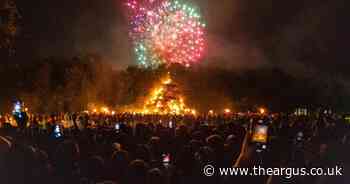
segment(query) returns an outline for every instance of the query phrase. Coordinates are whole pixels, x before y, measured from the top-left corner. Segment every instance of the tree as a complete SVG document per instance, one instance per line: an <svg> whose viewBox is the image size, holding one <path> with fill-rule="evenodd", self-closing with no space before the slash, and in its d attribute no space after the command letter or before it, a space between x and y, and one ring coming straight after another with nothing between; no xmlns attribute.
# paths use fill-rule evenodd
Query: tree
<svg viewBox="0 0 350 184"><path fill-rule="evenodd" d="M14 1L12 0L0 0L0 49L3 50L3 49L9 52L10 54L14 52L13 46L14 40L18 32L18 21L20 17L19 13L18 12L17 7Z"/></svg>

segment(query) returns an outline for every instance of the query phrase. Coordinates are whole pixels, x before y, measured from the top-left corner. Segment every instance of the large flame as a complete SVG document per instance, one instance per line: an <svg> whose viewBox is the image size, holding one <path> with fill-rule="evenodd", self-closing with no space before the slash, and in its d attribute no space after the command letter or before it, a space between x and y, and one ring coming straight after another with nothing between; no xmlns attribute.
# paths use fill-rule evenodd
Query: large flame
<svg viewBox="0 0 350 184"><path fill-rule="evenodd" d="M195 112L194 110L187 108L186 104L185 104L183 96L179 94L178 87L173 81L169 73L162 81L160 85L155 88L151 94L147 99L144 106L143 111L144 114L174 114L178 115L185 114L189 112Z"/></svg>

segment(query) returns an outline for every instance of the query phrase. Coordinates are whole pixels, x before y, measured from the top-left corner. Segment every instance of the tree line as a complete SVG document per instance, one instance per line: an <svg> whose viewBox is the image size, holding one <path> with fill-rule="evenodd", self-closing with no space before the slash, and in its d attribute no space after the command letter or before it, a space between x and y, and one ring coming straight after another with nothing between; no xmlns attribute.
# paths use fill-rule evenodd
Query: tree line
<svg viewBox="0 0 350 184"><path fill-rule="evenodd" d="M176 65L168 67L161 67L157 69L146 69L135 66L130 66L125 69L116 69L113 63L104 60L102 56L90 54L69 58L49 57L26 62L20 64L10 63L4 63L0 69L1 82L0 99L0 111L10 111L12 102L16 99L21 99L28 105L33 112L41 112L46 113L80 111L88 108L91 103L104 105L112 107L120 107L137 104L141 104L144 99L167 72L171 72L174 80L178 84L188 106L195 108L202 112L206 112L211 109L218 109L230 108L240 111L252 110L258 106L264 106L276 111L287 111L300 106L316 108L322 106L330 107L344 111L348 109L347 105L349 100L346 86L337 80L322 80L312 77L294 76L278 68L270 67L264 67L240 71L220 67L200 66L189 68Z"/></svg>

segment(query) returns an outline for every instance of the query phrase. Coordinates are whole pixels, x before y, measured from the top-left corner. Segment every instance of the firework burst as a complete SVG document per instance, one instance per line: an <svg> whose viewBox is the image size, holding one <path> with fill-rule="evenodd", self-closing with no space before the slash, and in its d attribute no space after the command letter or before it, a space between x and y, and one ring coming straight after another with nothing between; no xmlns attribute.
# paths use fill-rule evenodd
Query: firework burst
<svg viewBox="0 0 350 184"><path fill-rule="evenodd" d="M205 25L200 14L197 9L192 6L177 0L131 0L126 3L129 8L130 26L130 30L129 34L133 41L135 51L138 63L145 67L156 67L162 64L181 64L187 66L192 65L200 61L203 56L205 48Z"/></svg>

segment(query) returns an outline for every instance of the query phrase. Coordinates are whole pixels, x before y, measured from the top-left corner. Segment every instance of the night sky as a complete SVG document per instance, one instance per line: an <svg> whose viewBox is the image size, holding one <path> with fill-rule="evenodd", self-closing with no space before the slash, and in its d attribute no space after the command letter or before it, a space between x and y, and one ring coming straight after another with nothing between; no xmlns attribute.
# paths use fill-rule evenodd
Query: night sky
<svg viewBox="0 0 350 184"><path fill-rule="evenodd" d="M230 66L234 68L252 68L261 66L274 65L295 73L305 73L312 72L326 74L342 73L342 77L348 75L346 69L349 65L344 51L338 47L347 43L344 30L347 26L342 14L346 14L344 0L297 0L291 1L269 0L192 0L199 5L204 16L208 23L209 51L204 63L222 66ZM58 56L70 57L83 53L96 53L102 55L116 66L121 68L134 63L132 49L127 34L127 24L124 14L123 0L62 0L58 1L48 0L18 0L17 4L22 17L21 24L21 32L16 44L17 48L16 59L25 62L28 58Z"/></svg>

